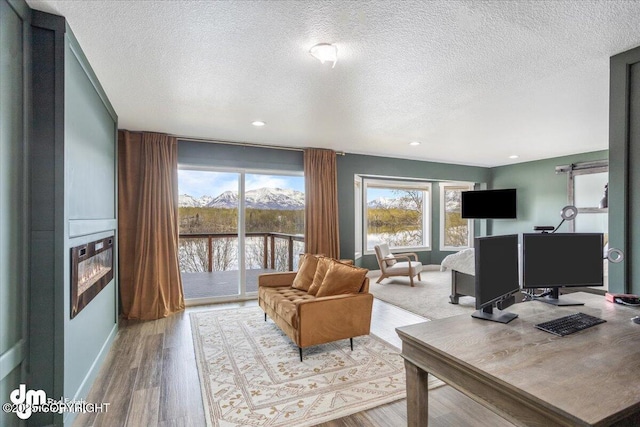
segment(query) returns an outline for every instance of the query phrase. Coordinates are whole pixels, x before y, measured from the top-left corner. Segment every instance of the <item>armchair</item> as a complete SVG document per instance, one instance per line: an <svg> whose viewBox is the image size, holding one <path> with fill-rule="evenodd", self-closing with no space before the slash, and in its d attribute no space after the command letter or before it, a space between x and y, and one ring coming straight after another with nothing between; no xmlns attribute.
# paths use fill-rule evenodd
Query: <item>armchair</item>
<svg viewBox="0 0 640 427"><path fill-rule="evenodd" d="M422 263L418 261L417 253L409 253L391 254L388 244L381 244L374 247L378 264L382 273L376 283L380 283L382 279L393 276L408 276L410 280L410 284L413 288L414 284L413 277L417 275L419 281L421 279ZM397 261L401 259L407 261Z"/></svg>

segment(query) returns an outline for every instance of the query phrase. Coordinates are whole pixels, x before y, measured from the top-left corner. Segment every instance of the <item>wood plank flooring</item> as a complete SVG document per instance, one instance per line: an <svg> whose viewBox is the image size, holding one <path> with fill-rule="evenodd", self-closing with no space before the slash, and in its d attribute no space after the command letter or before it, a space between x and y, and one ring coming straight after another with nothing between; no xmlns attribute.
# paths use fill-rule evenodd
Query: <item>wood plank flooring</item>
<svg viewBox="0 0 640 427"><path fill-rule="evenodd" d="M144 427L197 427L206 425L192 338L189 313L197 311L258 305L257 300L192 307L183 312L165 319L145 322L122 320L117 337L86 400L95 403L110 402L108 413L98 414L80 414L74 423L74 427L121 426ZM449 386L444 386L429 392L430 426L511 426L513 425ZM406 400L401 400L346 417L321 424L324 427L406 426ZM423 318L407 311L375 299L371 332L399 348L402 343L395 332L396 327L422 322Z"/></svg>

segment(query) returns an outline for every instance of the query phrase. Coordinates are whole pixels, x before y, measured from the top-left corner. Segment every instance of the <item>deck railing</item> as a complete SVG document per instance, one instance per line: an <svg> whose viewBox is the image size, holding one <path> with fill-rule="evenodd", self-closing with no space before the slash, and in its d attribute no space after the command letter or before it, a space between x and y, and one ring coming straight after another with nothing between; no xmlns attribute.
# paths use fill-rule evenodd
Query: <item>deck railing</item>
<svg viewBox="0 0 640 427"><path fill-rule="evenodd" d="M283 239L287 244L287 266L289 271L293 271L294 267L294 241L300 242L304 242L304 236L284 233L270 232L250 232L245 234L246 237L262 237L263 249L262 269L276 269L276 243L277 239ZM179 234L179 239L207 239L207 272L213 272L213 264L214 240L219 239L238 238L238 233L187 233L183 234Z"/></svg>

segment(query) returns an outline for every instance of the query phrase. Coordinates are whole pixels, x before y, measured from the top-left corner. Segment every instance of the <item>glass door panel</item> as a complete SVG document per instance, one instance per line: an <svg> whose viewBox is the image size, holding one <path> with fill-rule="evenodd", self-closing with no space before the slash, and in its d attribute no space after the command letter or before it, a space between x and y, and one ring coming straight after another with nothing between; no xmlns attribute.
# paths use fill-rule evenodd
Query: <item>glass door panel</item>
<svg viewBox="0 0 640 427"><path fill-rule="evenodd" d="M257 292L257 276L266 272L297 270L299 257L304 250L304 178L300 176L245 173L244 212L245 237L244 244L245 281L247 293Z"/></svg>
<svg viewBox="0 0 640 427"><path fill-rule="evenodd" d="M602 173L583 174L574 176L574 205L579 208L598 207L602 198L603 198L606 186L608 182L608 172L600 172Z"/></svg>
<svg viewBox="0 0 640 427"><path fill-rule="evenodd" d="M608 169L602 166L597 168L575 171L569 184L573 186L572 200L569 201L578 208L578 214L570 225L570 229L576 232L589 232L604 233L603 257L604 259L608 248L608 211L607 207L608 203L605 196L608 180ZM608 290L608 261L603 259L604 285L604 290ZM603 290L603 287L594 287L594 289Z"/></svg>
<svg viewBox="0 0 640 427"><path fill-rule="evenodd" d="M179 200L179 260L182 276L185 299L237 297L240 293L240 284L238 224L238 194L240 179L240 173L219 172L181 169L178 172Z"/></svg>

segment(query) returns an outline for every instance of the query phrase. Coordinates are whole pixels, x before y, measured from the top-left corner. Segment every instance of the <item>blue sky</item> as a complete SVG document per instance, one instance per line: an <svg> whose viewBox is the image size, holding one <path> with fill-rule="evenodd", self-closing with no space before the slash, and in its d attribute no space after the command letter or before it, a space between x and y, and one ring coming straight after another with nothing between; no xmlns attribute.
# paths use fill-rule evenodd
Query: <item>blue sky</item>
<svg viewBox="0 0 640 427"><path fill-rule="evenodd" d="M399 196L393 192L395 191L388 189L384 189L372 187L367 187L367 201L369 202L377 199L382 197L386 199L394 199Z"/></svg>
<svg viewBox="0 0 640 427"><path fill-rule="evenodd" d="M178 174L179 194L188 194L197 198L201 197L205 195L215 197L226 191L238 191L238 186L239 174L230 172L220 172L188 170L179 169ZM272 175L247 173L245 176L246 186L246 191L262 188L276 188L291 189L304 192L304 180L303 176Z"/></svg>

